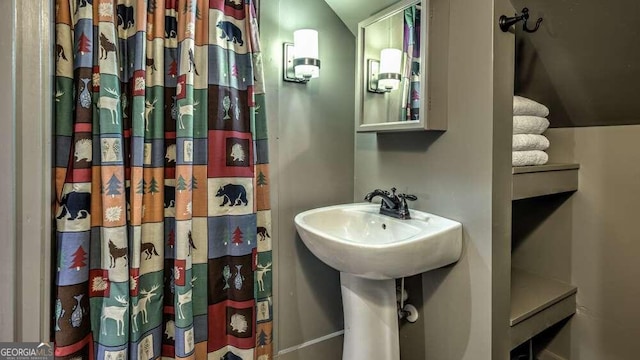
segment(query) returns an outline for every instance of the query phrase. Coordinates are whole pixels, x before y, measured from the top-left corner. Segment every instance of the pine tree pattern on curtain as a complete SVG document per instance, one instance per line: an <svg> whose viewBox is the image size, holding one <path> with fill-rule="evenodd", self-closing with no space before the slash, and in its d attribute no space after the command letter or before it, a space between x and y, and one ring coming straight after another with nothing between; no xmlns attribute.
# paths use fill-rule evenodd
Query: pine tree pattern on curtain
<svg viewBox="0 0 640 360"><path fill-rule="evenodd" d="M53 294L55 354L58 359L183 359L267 360L272 358L272 262L267 129L261 56L255 10L251 0L56 0L55 184L56 188L56 282Z"/></svg>

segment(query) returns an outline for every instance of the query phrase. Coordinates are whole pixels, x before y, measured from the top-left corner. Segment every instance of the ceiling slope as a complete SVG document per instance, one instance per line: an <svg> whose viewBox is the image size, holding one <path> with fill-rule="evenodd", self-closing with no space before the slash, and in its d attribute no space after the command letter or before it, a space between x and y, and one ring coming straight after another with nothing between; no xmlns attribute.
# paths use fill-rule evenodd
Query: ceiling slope
<svg viewBox="0 0 640 360"><path fill-rule="evenodd" d="M399 0L325 0L325 1L355 36L357 33L357 26L359 22L369 17L375 13L397 2Z"/></svg>

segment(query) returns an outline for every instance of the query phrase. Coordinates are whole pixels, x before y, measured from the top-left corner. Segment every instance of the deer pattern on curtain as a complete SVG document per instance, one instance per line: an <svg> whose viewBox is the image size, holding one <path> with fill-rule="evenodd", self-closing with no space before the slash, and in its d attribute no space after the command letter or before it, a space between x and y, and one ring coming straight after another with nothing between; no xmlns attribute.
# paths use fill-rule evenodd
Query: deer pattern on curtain
<svg viewBox="0 0 640 360"><path fill-rule="evenodd" d="M55 339L55 356L60 359L155 359L159 358L268 360L272 358L272 268L267 131L261 57L255 10L251 0L56 0L55 184L56 264L52 328Z"/></svg>

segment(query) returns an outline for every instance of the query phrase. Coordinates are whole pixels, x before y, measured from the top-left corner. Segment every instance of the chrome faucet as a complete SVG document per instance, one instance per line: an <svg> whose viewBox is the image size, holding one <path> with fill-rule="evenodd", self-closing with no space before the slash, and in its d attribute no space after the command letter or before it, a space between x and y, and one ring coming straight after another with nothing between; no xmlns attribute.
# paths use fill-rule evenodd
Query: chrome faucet
<svg viewBox="0 0 640 360"><path fill-rule="evenodd" d="M406 200L414 201L418 199L415 195L401 194L396 195L396 187L391 188L391 192L384 190L376 189L369 193L363 199L370 202L376 197L380 197L382 201L381 202L380 213L386 215L401 219L410 219L410 213Z"/></svg>

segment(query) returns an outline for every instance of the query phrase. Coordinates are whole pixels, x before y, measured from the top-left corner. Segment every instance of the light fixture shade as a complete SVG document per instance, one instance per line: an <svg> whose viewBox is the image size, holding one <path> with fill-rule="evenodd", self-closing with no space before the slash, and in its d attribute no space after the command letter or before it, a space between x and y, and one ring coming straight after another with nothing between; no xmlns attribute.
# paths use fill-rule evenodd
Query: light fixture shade
<svg viewBox="0 0 640 360"><path fill-rule="evenodd" d="M319 77L319 65L318 42L318 31L311 29L302 29L294 31L294 58L295 76L298 78L304 78L306 79Z"/></svg>
<svg viewBox="0 0 640 360"><path fill-rule="evenodd" d="M400 75L402 60L402 53L399 49L387 48L380 51L380 72L378 84L379 87L388 90L394 90L398 88L400 83Z"/></svg>

